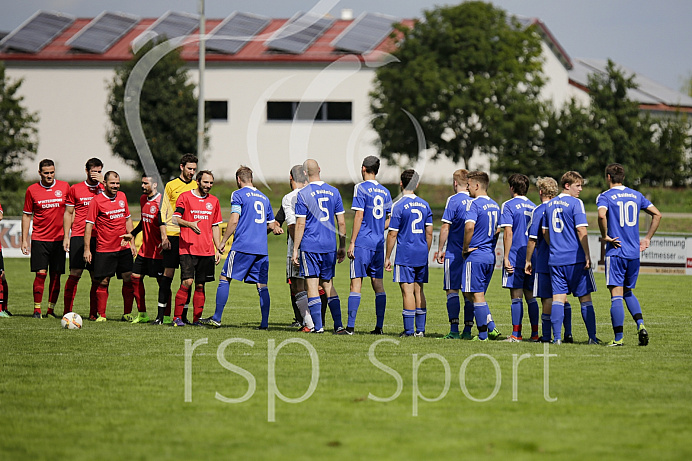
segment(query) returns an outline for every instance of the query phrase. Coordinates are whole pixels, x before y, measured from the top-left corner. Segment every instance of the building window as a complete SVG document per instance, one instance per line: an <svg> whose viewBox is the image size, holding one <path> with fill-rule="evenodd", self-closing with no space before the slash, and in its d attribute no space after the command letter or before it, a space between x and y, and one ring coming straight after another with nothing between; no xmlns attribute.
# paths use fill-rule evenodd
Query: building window
<svg viewBox="0 0 692 461"><path fill-rule="evenodd" d="M352 121L352 102L341 102L329 101L327 102L267 101L267 121L329 121L348 122Z"/></svg>
<svg viewBox="0 0 692 461"><path fill-rule="evenodd" d="M205 108L206 116L207 120L212 121L228 121L228 101L215 100L213 101L207 100L209 101L205 101Z"/></svg>

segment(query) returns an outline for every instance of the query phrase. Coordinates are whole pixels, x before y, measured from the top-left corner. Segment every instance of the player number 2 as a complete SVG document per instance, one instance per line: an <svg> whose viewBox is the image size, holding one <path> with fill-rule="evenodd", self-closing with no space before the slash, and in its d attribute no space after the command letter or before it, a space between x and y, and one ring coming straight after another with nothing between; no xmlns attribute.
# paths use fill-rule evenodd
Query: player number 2
<svg viewBox="0 0 692 461"><path fill-rule="evenodd" d="M418 234L423 233L423 229L422 228L418 228L417 229L416 224L420 223L423 219L423 216L422 211L414 208L410 210L412 213L417 215L417 217L411 224L411 232L414 234Z"/></svg>
<svg viewBox="0 0 692 461"><path fill-rule="evenodd" d="M620 227L634 227L637 223L637 216L638 212L636 203L632 201L625 202L617 202L619 209Z"/></svg>
<svg viewBox="0 0 692 461"><path fill-rule="evenodd" d="M265 211L264 204L260 201L255 201L254 203L254 207L259 216L259 217L254 220L256 223L260 224L265 222Z"/></svg>
<svg viewBox="0 0 692 461"><path fill-rule="evenodd" d="M328 197L322 197L317 200L318 202L318 208L326 214L318 219L322 222L330 220L329 219L329 210L323 205L330 200L329 199Z"/></svg>
<svg viewBox="0 0 692 461"><path fill-rule="evenodd" d="M380 219L384 216L384 199L382 196L376 195L373 200L373 208L372 212L374 218L379 220Z"/></svg>
<svg viewBox="0 0 692 461"><path fill-rule="evenodd" d="M551 222L553 231L557 233L562 233L564 227L564 223L561 218L561 214L564 210L560 207L553 210Z"/></svg>

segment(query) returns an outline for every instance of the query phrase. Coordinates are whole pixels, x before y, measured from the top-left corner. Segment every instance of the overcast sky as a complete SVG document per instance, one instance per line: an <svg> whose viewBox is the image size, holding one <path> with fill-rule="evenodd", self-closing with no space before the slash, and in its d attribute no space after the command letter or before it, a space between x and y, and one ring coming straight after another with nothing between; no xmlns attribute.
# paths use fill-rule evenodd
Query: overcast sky
<svg viewBox="0 0 692 461"><path fill-rule="evenodd" d="M493 0L494 4L512 13L541 19L571 57L610 59L678 91L692 74L692 0ZM420 18L422 10L432 8L437 4L452 4L457 2L425 0L206 0L206 16L221 19L236 10L261 14L273 17L289 17L297 11L307 11L316 7L338 15L341 9L350 8L357 15L364 11L386 13L402 18ZM104 10L121 11L145 17L156 17L169 10L197 12L200 0L0 0L0 31L11 31L39 9L64 12L80 17L93 17Z"/></svg>

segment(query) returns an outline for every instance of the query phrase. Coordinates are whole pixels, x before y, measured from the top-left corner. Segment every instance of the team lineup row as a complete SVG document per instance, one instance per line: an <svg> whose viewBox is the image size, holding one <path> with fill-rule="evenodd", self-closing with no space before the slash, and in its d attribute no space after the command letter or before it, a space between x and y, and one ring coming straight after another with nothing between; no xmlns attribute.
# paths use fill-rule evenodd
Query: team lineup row
<svg viewBox="0 0 692 461"><path fill-rule="evenodd" d="M223 223L218 199L210 193L215 178L210 170L197 171L197 158L189 153L180 159L180 176L167 184L162 197L151 177L142 177L141 220L135 229L117 172L102 173L103 163L94 157L86 162L86 181L71 186L55 178L55 165L50 159L39 162L40 181L27 188L22 220L22 253L31 255L35 318L42 318L41 306L46 278L50 275L48 315L59 318L55 311L60 289L60 276L65 270L65 251L69 252L69 276L64 289L64 314L72 311L78 283L85 268L91 273L90 320L105 322L109 281L115 275L123 280L124 319L136 323L151 322L146 309L143 275L158 279L158 312L153 324L220 326L232 279L257 284L261 316L260 329L268 329L269 310L267 233L283 234L282 223L288 226L287 274L297 327L303 332L324 333L323 318L328 305L334 324L334 335L353 335L364 277L369 277L375 294L376 327L371 334L382 334L387 300L382 280L385 270L393 273L393 281L399 283L403 297L403 336L424 336L427 310L424 286L428 281L428 259L433 233L432 211L427 202L415 194L420 177L413 169L401 173L401 196L393 203L390 192L375 179L381 163L376 156L365 157L361 169L363 182L355 185L352 208L355 214L350 243L347 249L344 209L339 190L321 180L319 164L311 159L290 169L291 187L275 217L269 199L253 186L252 170L243 166L236 171L237 190L231 194L231 215L223 237L219 225ZM502 286L510 291L512 332L504 341L522 342L523 303L526 299L532 342L572 343L570 293L578 298L590 344L603 344L598 338L591 294L596 290L588 244L584 206L579 197L583 181L576 171L565 172L558 185L553 178L540 178L537 182L541 203L537 206L526 197L530 178L516 173L507 179L513 197L500 206L486 195L490 177L485 172L460 170L453 173L454 194L446 202L435 259L443 266L450 330L444 339L502 339L484 297L495 266L495 250L499 233L503 232ZM624 169L618 163L607 166L605 176L610 188L597 198L599 228L606 245L606 283L611 293L611 317L615 338L607 345L622 346L625 303L637 325L639 345L648 345L648 335L634 290L638 274L640 252L646 249L662 218L658 209L640 193L624 186ZM350 260L350 288L347 324L343 326L340 299L332 283L335 264ZM215 314L204 319L205 284L215 280L215 269L231 236L232 243L217 286ZM0 252L0 316L7 317L7 286ZM639 210L653 216L647 235L639 240ZM174 297L171 288L176 268L180 267L181 284ZM142 243L136 255L133 237L142 232ZM459 331L462 292L464 329ZM187 311L192 300L193 320L189 323ZM470 334L475 323L478 335ZM131 314L136 301L138 314Z"/></svg>

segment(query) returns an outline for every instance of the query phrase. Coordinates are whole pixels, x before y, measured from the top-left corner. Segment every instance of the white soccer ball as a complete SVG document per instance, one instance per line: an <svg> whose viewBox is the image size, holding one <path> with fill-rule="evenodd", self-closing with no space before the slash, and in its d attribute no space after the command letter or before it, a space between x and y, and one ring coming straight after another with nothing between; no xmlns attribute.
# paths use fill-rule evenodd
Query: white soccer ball
<svg viewBox="0 0 692 461"><path fill-rule="evenodd" d="M83 322L81 317L78 313L70 312L62 317L61 323L63 328L68 329L81 329Z"/></svg>

